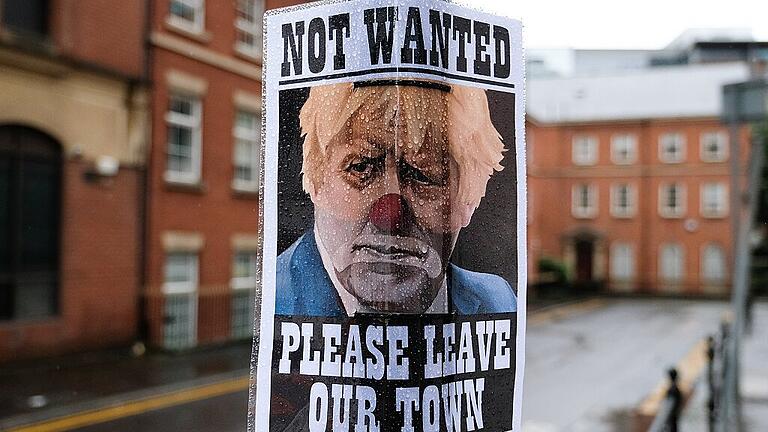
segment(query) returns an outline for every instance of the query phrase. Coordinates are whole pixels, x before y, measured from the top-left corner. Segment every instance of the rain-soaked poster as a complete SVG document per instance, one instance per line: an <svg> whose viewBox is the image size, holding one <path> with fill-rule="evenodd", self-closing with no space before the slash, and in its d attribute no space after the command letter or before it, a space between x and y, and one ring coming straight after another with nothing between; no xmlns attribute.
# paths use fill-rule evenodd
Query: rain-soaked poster
<svg viewBox="0 0 768 432"><path fill-rule="evenodd" d="M253 431L363 432L452 431L520 431L524 347L526 266L523 60L520 22L442 1L400 1L362 0L323 2L269 12L265 19L263 222L263 283L254 354L249 427Z"/></svg>

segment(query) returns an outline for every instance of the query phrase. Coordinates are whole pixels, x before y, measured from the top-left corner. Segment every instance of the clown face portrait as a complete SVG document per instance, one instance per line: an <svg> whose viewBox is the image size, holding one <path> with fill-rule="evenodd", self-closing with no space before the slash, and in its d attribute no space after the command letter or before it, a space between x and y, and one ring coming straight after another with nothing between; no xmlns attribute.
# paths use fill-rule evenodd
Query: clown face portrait
<svg viewBox="0 0 768 432"><path fill-rule="evenodd" d="M438 313L480 314L516 311L516 294L504 278L493 274L467 270L450 262L461 230L468 226L485 193L490 177L502 169L505 146L491 119L486 91L478 88L419 80L375 80L312 87L298 117L302 142L301 183L313 206L313 225L277 258L277 313L287 315L325 316L352 316L359 313L386 313L409 314Z"/></svg>

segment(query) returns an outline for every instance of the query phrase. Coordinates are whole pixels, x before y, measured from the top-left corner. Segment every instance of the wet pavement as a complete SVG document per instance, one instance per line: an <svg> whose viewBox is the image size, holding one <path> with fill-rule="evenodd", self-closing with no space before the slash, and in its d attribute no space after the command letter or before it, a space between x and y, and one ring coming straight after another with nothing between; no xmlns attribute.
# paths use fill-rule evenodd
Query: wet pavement
<svg viewBox="0 0 768 432"><path fill-rule="evenodd" d="M124 399L136 399L144 396L185 387L195 383L202 384L209 381L215 381L231 375L241 376L248 373L251 344L247 343L178 354L156 353L138 357L131 356L128 349L76 355L0 367L0 430L19 424L92 408Z"/></svg>
<svg viewBox="0 0 768 432"><path fill-rule="evenodd" d="M628 299L611 301L600 309L554 321L529 326L527 337L526 377L524 385L523 432L624 432L632 429L632 413L663 379L666 368L679 362L706 335L715 331L728 304L719 302L675 300L637 300Z"/></svg>
<svg viewBox="0 0 768 432"><path fill-rule="evenodd" d="M77 432L100 432L149 431L220 432L245 432L248 395L247 391L242 391L171 408L147 412L142 414L78 429Z"/></svg>
<svg viewBox="0 0 768 432"><path fill-rule="evenodd" d="M540 314L528 326L523 432L630 431L630 414L663 378L666 367L676 363L707 334L716 330L726 304L706 301L620 299L604 301L596 308L570 307L572 313ZM249 347L243 346L177 356L165 355L140 359L122 358L120 372L100 371L96 366L60 369L64 372L50 371L33 380L39 387L28 390L5 370L0 373L0 407L6 412L36 412L28 406L30 396L47 389L50 407L56 404L54 387L66 391L64 396L84 399L100 394L109 394L155 384L184 386L183 380L216 379L226 373L246 373ZM245 431L247 392L240 388L230 392L161 408L135 411L109 421L73 429L82 432L119 431ZM34 370L27 370L25 376L30 377ZM11 385L12 391L6 392L6 385Z"/></svg>

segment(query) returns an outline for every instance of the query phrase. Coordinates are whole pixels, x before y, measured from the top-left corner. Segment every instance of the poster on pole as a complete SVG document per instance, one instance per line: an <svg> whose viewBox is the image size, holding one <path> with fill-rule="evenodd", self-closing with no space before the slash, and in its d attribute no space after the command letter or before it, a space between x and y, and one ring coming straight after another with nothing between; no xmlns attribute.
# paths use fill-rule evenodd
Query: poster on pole
<svg viewBox="0 0 768 432"><path fill-rule="evenodd" d="M321 2L267 12L265 18L263 110L262 235L262 288L257 300L248 429L260 432L520 431L524 357L526 277L524 99L524 71L520 22L440 0L352 0Z"/></svg>

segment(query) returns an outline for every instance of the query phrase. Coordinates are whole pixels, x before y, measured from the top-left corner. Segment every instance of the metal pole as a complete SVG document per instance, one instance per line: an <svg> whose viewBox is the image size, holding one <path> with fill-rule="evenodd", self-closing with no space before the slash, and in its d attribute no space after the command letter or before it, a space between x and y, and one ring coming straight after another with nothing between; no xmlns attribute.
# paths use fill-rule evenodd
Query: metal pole
<svg viewBox="0 0 768 432"><path fill-rule="evenodd" d="M744 331L747 294L749 287L749 271L751 264L751 251L749 243L749 235L751 231L756 199L764 157L762 146L753 144L749 165L747 190L743 191L738 136L738 126L732 125L730 134L737 139L731 141L732 155L731 165L732 171L732 207L735 238L734 251L735 259L733 275L732 303L733 319L726 353L728 366L725 372L723 414L718 431L738 432L742 431L739 397L739 386L741 339Z"/></svg>

